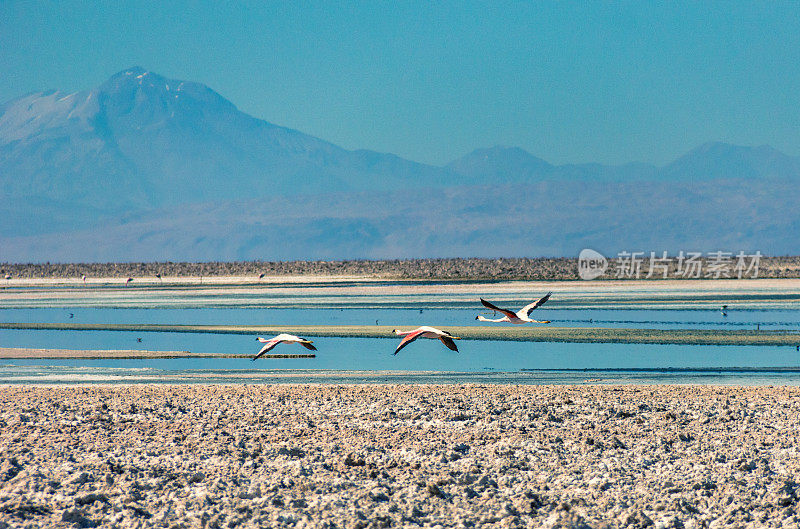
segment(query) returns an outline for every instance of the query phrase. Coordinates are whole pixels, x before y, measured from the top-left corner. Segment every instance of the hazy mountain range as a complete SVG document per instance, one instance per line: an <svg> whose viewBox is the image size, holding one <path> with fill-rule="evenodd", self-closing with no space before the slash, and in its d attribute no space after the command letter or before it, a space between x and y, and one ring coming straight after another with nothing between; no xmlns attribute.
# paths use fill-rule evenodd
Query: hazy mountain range
<svg viewBox="0 0 800 529"><path fill-rule="evenodd" d="M617 166L594 164L553 165L521 149L502 147L479 149L440 168L366 150L349 151L326 141L251 117L203 84L168 79L136 67L116 74L97 88L72 94L54 91L29 94L0 105L0 261L50 261L388 258L438 256L573 256L586 246L614 255L618 251L743 250L774 254L797 253L800 248L799 190L800 158L788 156L768 146L747 147L716 143L705 144L663 167L640 163Z"/></svg>

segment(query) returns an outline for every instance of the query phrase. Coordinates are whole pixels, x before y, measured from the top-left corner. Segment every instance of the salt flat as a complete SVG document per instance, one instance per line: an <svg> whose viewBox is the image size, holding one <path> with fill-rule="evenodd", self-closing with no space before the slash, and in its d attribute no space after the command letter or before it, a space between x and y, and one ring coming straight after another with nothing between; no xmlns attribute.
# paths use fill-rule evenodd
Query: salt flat
<svg viewBox="0 0 800 529"><path fill-rule="evenodd" d="M259 280L252 277L174 278L161 281L153 277L137 278L126 286L123 279L107 279L89 280L85 285L78 279L11 279L0 284L0 304L5 308L90 307L144 308L253 307L266 308L315 307L461 307L475 304L480 296L496 302L529 300L537 298L550 291L554 293L546 308L719 308L723 303L735 309L800 308L800 283L795 279L568 281L424 281L390 280L372 278L318 276L296 277L277 276Z"/></svg>
<svg viewBox="0 0 800 529"><path fill-rule="evenodd" d="M800 461L798 457L800 388L688 386L406 386L402 385L148 386L0 387L0 520L13 525L135 527L236 527L240 526L353 527L425 526L474 527L492 524L502 527L642 527L797 526Z"/></svg>

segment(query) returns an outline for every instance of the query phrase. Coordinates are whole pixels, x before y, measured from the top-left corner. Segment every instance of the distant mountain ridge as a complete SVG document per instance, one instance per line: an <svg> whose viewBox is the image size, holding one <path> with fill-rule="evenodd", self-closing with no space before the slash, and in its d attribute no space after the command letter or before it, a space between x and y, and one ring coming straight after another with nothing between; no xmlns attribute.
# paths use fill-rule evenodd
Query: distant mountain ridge
<svg viewBox="0 0 800 529"><path fill-rule="evenodd" d="M365 150L347 150L321 139L246 115L215 91L199 83L175 80L135 67L121 71L96 88L76 93L53 91L28 94L0 105L0 234L0 261L64 259L142 259L146 256L178 259L305 258L311 256L336 258L416 256L572 255L578 245L601 241L606 245L646 244L658 250L666 240L711 248L715 241L739 240L741 248L767 247L776 252L800 251L800 223L792 201L800 197L793 189L800 180L800 157L788 156L768 146L746 147L715 142L704 144L662 167L641 163L612 166L591 163L554 165L517 147L480 148L439 168L388 154ZM656 215L649 235L642 236L619 225L630 216ZM737 211L759 226L732 226ZM288 207L274 197L297 197L303 205ZM509 225L509 214L523 220Z"/></svg>
<svg viewBox="0 0 800 529"><path fill-rule="evenodd" d="M115 214L134 209L156 208L187 203L300 193L395 188L459 184L462 178L451 171L405 160L394 155L365 151L348 151L328 142L248 116L211 89L200 84L168 79L140 68L131 68L115 75L95 89L71 94L52 92L30 94L4 104L0 116L0 182L4 188L0 208L18 208L30 198L61 205L71 204L81 221L97 212Z"/></svg>

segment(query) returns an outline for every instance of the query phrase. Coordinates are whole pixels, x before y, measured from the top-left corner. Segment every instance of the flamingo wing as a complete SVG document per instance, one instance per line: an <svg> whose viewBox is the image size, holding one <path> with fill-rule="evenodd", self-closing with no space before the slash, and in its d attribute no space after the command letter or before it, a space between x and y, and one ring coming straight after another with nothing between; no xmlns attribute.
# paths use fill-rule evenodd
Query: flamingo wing
<svg viewBox="0 0 800 529"><path fill-rule="evenodd" d="M280 342L276 340L271 340L264 342L265 346L256 354L252 360L256 360L274 348Z"/></svg>
<svg viewBox="0 0 800 529"><path fill-rule="evenodd" d="M423 334L425 331L421 329L412 332L405 336L401 341L394 353L394 356L398 354L400 350Z"/></svg>
<svg viewBox="0 0 800 529"><path fill-rule="evenodd" d="M453 339L448 336L440 336L440 339L445 346L449 349L458 352L458 349Z"/></svg>
<svg viewBox="0 0 800 529"><path fill-rule="evenodd" d="M546 293L546 295L532 303L524 307L520 311L523 315L528 316L532 311L547 302L553 292Z"/></svg>
<svg viewBox="0 0 800 529"><path fill-rule="evenodd" d="M516 318L516 314L510 310L502 309L485 300L482 298L480 298L481 303L486 307L490 309L501 313L510 318Z"/></svg>

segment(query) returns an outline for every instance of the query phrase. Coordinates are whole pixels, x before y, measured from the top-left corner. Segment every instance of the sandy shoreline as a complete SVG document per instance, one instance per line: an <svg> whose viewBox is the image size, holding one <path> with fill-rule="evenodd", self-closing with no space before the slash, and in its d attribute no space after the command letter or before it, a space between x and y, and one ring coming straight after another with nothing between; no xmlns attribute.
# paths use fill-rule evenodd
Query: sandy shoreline
<svg viewBox="0 0 800 529"><path fill-rule="evenodd" d="M566 281L412 282L331 277L323 281L313 277L303 277L294 282L265 280L256 282L243 278L218 278L201 282L194 277L180 283L161 282L153 278L138 278L127 286L121 280L114 284L65 284L55 280L12 279L0 285L0 304L4 309L25 308L68 308L72 311L83 308L317 308L325 309L356 308L473 308L481 312L480 296L497 303L517 303L537 298L552 290L553 296L546 306L547 310L592 308L599 309L718 309L725 304L732 310L800 308L800 282L795 279L717 280Z"/></svg>
<svg viewBox="0 0 800 529"><path fill-rule="evenodd" d="M160 351L138 350L91 350L55 349L14 348L0 347L0 359L144 359L213 358L217 359L230 358L250 359L254 355L248 354L206 353L192 353L188 351ZM274 353L262 355L261 358L267 359L276 358L314 358L315 354Z"/></svg>
<svg viewBox="0 0 800 529"><path fill-rule="evenodd" d="M654 329L587 327L567 327L549 326L527 327L447 326L447 330L461 339L468 340L522 341L539 342L594 343L661 344L751 346L797 346L800 342L800 332L790 330L718 329ZM310 325L276 326L124 324L11 323L0 323L0 329L150 332L223 334L264 334L294 333L310 337L367 338L397 339L392 330L398 326L352 325ZM194 356L187 352L180 356Z"/></svg>
<svg viewBox="0 0 800 529"><path fill-rule="evenodd" d="M478 526L493 523L501 527L604 527L798 526L798 458L800 389L767 387L605 386L237 386L0 387L0 520L12 525L140 527L232 527L254 525L309 527Z"/></svg>
<svg viewBox="0 0 800 529"><path fill-rule="evenodd" d="M61 349L16 348L0 347L0 359L47 359L70 358L82 358L89 359L106 358L110 359L115 358L121 359L138 358L175 358L184 357L191 354L185 351L157 351L135 350L83 350Z"/></svg>

